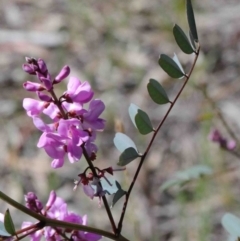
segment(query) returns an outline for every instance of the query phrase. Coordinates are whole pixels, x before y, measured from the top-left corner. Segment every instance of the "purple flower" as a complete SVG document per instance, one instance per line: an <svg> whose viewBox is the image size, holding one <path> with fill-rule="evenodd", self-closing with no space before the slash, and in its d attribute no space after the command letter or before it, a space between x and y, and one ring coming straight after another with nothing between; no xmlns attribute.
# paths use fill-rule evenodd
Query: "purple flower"
<svg viewBox="0 0 240 241"><path fill-rule="evenodd" d="M105 125L105 120L104 120L98 117L101 115L105 108L105 106L103 102L101 100L95 99L96 100L92 100L89 105L89 109L88 111L84 109L83 109L76 113L80 116L82 116L83 128L86 129L91 128L89 129L98 130L103 130Z"/></svg>
<svg viewBox="0 0 240 241"><path fill-rule="evenodd" d="M92 98L94 93L91 89L90 83L86 82L81 83L81 82L78 78L74 77L70 77L69 82L67 87L67 91L63 94L68 98L70 98L72 102L74 102L81 103L81 104L89 102Z"/></svg>
<svg viewBox="0 0 240 241"><path fill-rule="evenodd" d="M67 77L70 73L70 69L68 66L64 66L53 81L48 71L46 64L42 59L26 58L27 64L23 65L23 68L27 73L36 75L40 82L41 83L26 82L24 85L26 90L35 91L40 100L25 98L23 101L23 106L26 111L28 116L32 117L35 126L43 132L37 145L39 148L43 148L49 156L53 158L51 165L54 168L58 168L63 166L65 157L67 155L70 162L73 163L78 161L81 157L83 152L83 146L92 161L96 159L97 146L94 143L96 136L96 131L103 130L106 121L99 117L105 109L104 103L100 100L96 99L91 101L94 93L91 88L90 84L86 81L82 83L77 77L70 77L66 90L61 97L57 98L53 88L55 83L57 84ZM42 115L47 115L51 119L49 124L47 124L41 119ZM88 109L84 109L84 104L89 103Z"/></svg>
<svg viewBox="0 0 240 241"><path fill-rule="evenodd" d="M85 214L82 218L81 216L69 211L66 203L61 198L56 195L55 191L51 191L45 208L42 212L42 215L46 216L53 219L68 222L84 225L87 225L87 217ZM99 235L86 232L68 229L67 230L60 228L56 229L52 227L45 227L42 229L38 230L30 235L32 241L39 241L43 236L47 240L51 240L58 241L62 240L62 235L69 236L73 240L80 241L84 240L85 241L97 241L103 238ZM30 222L23 222L22 229L30 226L34 224ZM35 198L36 195L32 193Z"/></svg>
<svg viewBox="0 0 240 241"><path fill-rule="evenodd" d="M219 143L220 147L227 150L231 151L231 150L235 149L236 145L236 142L233 140L228 140L224 137L221 134L217 129L215 129L211 131L209 135L209 139L214 142Z"/></svg>
<svg viewBox="0 0 240 241"><path fill-rule="evenodd" d="M41 211L43 208L43 206L41 202L40 202L35 194L36 193L30 192L28 193L26 193L28 194L23 197L25 197L26 205L28 208L36 212L41 212Z"/></svg>

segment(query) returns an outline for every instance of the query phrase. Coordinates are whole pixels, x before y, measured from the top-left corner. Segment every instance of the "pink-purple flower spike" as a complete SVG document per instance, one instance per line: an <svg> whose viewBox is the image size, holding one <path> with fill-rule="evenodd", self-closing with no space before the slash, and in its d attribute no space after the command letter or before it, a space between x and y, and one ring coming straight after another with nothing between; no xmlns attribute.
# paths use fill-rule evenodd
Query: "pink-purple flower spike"
<svg viewBox="0 0 240 241"><path fill-rule="evenodd" d="M56 195L55 191L51 191L45 209L42 205L38 199L36 195L32 192L25 195L26 206L32 210L38 212L40 214L52 219L69 222L83 225L87 225L87 217L85 214L83 217L72 212L69 212L67 205L61 198ZM95 234L82 231L70 230L71 229L66 230L61 228L45 227L39 230L34 231L36 232L31 232L30 237L32 241L40 241L43 236L47 240L59 241L62 240L64 236L68 236L69 240L80 241L96 241L101 240L102 236ZM34 223L28 222L23 222L22 228L30 227ZM35 205L40 203L42 207L37 211ZM30 202L33 205L29 205Z"/></svg>
<svg viewBox="0 0 240 241"><path fill-rule="evenodd" d="M73 163L79 161L82 155L84 148L92 161L96 158L97 147L94 143L96 136L96 131L100 131L104 129L105 121L99 117L105 109L104 103L100 100L96 99L92 100L94 94L89 83L87 82L82 82L76 77L70 77L68 82L67 89L58 99L54 92L54 86L69 76L70 72L69 66L64 66L56 77L52 78L49 72L46 64L42 59L26 58L27 64L23 64L23 70L31 75L36 75L40 83L28 81L23 84L24 88L28 91L35 92L40 100L25 98L23 101L23 107L27 112L28 116L32 117L34 125L43 132L37 145L39 148L43 148L46 152L53 160L51 166L54 168L59 168L63 166L67 155L70 162ZM51 121L50 123L45 123L41 118L42 114L49 117ZM88 103L89 108L84 108L85 103Z"/></svg>

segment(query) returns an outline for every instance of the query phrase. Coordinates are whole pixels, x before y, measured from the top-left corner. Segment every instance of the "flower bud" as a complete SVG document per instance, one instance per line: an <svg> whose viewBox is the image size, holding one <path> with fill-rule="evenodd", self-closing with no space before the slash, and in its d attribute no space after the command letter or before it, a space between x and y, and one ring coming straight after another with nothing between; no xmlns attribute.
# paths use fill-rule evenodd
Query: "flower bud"
<svg viewBox="0 0 240 241"><path fill-rule="evenodd" d="M70 70L69 66L64 66L56 77L55 76L54 83L58 83L62 81L64 79L70 74Z"/></svg>
<svg viewBox="0 0 240 241"><path fill-rule="evenodd" d="M37 94L39 98L41 101L50 102L52 101L52 98L51 97L47 95L42 92L38 91Z"/></svg>
<svg viewBox="0 0 240 241"><path fill-rule="evenodd" d="M55 191L51 191L49 197L49 198L47 202L46 207L47 209L51 208L55 201L57 196L56 197L56 192Z"/></svg>
<svg viewBox="0 0 240 241"><path fill-rule="evenodd" d="M27 64L23 64L22 67L25 72L32 75L36 75L35 70L36 72L36 70L33 65Z"/></svg>
<svg viewBox="0 0 240 241"><path fill-rule="evenodd" d="M38 83L35 83L28 81L23 84L24 89L26 89L28 91L34 92L38 91L42 91L46 89L42 86L42 85Z"/></svg>
<svg viewBox="0 0 240 241"><path fill-rule="evenodd" d="M41 59L37 59L39 60L37 61L39 69L42 74L46 74L47 70L48 71L45 61Z"/></svg>

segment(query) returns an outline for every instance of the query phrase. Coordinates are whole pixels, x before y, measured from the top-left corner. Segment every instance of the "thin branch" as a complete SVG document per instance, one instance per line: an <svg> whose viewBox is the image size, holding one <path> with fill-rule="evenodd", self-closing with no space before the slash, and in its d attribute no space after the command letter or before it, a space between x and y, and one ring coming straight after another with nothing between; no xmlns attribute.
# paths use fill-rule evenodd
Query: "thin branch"
<svg viewBox="0 0 240 241"><path fill-rule="evenodd" d="M59 227L68 229L77 230L93 233L98 234L113 240L120 241L128 241L125 237L121 236L121 235L117 237L115 234L99 229L83 225L67 222L51 219L34 212L23 205L17 202L2 192L0 190L0 199L1 199L17 209L38 220L42 223L43 227L46 226L55 227Z"/></svg>
<svg viewBox="0 0 240 241"><path fill-rule="evenodd" d="M113 229L114 234L117 234L117 228L115 222L113 218L112 213L109 206L105 195L101 197L103 198L102 199L107 213L109 219L112 226L112 231ZM95 177L98 177L96 170L92 162L89 157L87 152L84 146L81 148L83 149L83 153L88 164L92 172ZM101 183L99 181L99 185L102 187Z"/></svg>
<svg viewBox="0 0 240 241"><path fill-rule="evenodd" d="M200 45L199 45L197 50L195 54L196 54L193 64L190 70L188 75L185 75L186 78L184 83L174 100L173 102L170 102L170 106L167 112L155 131L154 132L152 137L146 150L142 156L141 157L139 165L136 171L130 186L127 192L125 197L126 197L122 210L121 216L118 225L118 233L120 234L122 229L122 225L124 218L130 195L140 171L144 161L155 139L157 134L167 118L173 107L181 94L189 79L191 75L197 61L199 55L200 49Z"/></svg>

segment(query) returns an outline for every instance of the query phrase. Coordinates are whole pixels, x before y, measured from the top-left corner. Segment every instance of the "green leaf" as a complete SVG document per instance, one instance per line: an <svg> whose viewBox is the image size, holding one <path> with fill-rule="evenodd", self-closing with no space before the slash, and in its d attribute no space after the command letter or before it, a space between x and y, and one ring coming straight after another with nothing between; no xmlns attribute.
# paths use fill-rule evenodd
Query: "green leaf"
<svg viewBox="0 0 240 241"><path fill-rule="evenodd" d="M137 151L136 145L135 144L128 136L124 134L119 132L120 133L116 133L116 134L113 141L114 141L114 143L117 149L121 152L122 152L126 149L130 147L131 147Z"/></svg>
<svg viewBox="0 0 240 241"><path fill-rule="evenodd" d="M189 35L190 41L192 45L193 48L196 49L195 41L194 40L191 32L189 29Z"/></svg>
<svg viewBox="0 0 240 241"><path fill-rule="evenodd" d="M164 104L169 103L169 100L167 95L164 89L159 82L154 79L150 79L148 84L147 85L148 92L153 101L158 104Z"/></svg>
<svg viewBox="0 0 240 241"><path fill-rule="evenodd" d="M143 111L139 109L137 115L136 114L135 119L136 125L140 133L144 135L151 133L154 129L153 128L150 120L147 114Z"/></svg>
<svg viewBox="0 0 240 241"><path fill-rule="evenodd" d="M236 240L238 236L239 238L240 236L240 219L234 215L230 213L226 213L223 217L221 221L222 224L226 231L228 231L231 236L233 236Z"/></svg>
<svg viewBox="0 0 240 241"><path fill-rule="evenodd" d="M172 59L173 59L183 73L185 73L185 71L184 71L182 66L176 54L174 52L174 55ZM182 78L181 76L180 80Z"/></svg>
<svg viewBox="0 0 240 241"><path fill-rule="evenodd" d="M186 4L187 16L189 27L193 37L194 41L198 42L198 38L197 29L196 27L194 14L192 6L191 0L186 0Z"/></svg>
<svg viewBox="0 0 240 241"><path fill-rule="evenodd" d="M116 185L118 188L118 190L115 194L112 201L111 208L125 195L126 195L127 192L123 190L118 182L116 180Z"/></svg>
<svg viewBox="0 0 240 241"><path fill-rule="evenodd" d="M123 166L127 165L129 163L138 157L142 156L138 153L138 152L134 142L126 135L122 133L116 133L115 137L114 138L114 143L116 147L121 153L121 156L120 154L118 165Z"/></svg>
<svg viewBox="0 0 240 241"><path fill-rule="evenodd" d="M137 158L141 156L133 147L128 147L130 148L125 149L121 154L119 158L119 162L117 164L120 166L124 166L128 164Z"/></svg>
<svg viewBox="0 0 240 241"><path fill-rule="evenodd" d="M160 55L159 64L162 68L170 77L175 78L180 78L184 76L184 74L181 70L177 64L173 59L168 56L164 54L162 54Z"/></svg>
<svg viewBox="0 0 240 241"><path fill-rule="evenodd" d="M131 103L128 109L128 112L131 120L135 127L137 128L137 126L135 120L135 116L137 115L138 111L138 109L140 109L138 106L132 103Z"/></svg>
<svg viewBox="0 0 240 241"><path fill-rule="evenodd" d="M176 24L175 25L173 28L173 33L176 41L178 45L183 52L187 54L192 54L194 51L187 37L181 28Z"/></svg>
<svg viewBox="0 0 240 241"><path fill-rule="evenodd" d="M15 233L15 229L14 224L11 217L9 210L10 209L7 209L4 216L4 226L8 233L11 233L9 234L14 235Z"/></svg>
<svg viewBox="0 0 240 241"><path fill-rule="evenodd" d="M6 230L4 226L4 223L0 222L0 236L3 236L8 237L12 235L10 234L6 231Z"/></svg>
<svg viewBox="0 0 240 241"><path fill-rule="evenodd" d="M139 131L142 135L148 134L154 130L152 126L151 122L147 114L143 111L136 105L134 104L130 104L129 109L128 109L130 117L132 121L135 126Z"/></svg>

